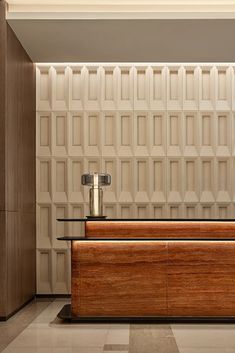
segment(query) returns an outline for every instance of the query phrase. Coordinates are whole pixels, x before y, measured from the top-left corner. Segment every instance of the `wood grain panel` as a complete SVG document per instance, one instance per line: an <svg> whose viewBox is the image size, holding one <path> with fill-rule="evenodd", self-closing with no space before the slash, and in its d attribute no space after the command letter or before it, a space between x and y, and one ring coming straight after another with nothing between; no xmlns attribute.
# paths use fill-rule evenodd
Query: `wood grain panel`
<svg viewBox="0 0 235 353"><path fill-rule="evenodd" d="M129 238L134 238L132 237L141 238L158 238L165 237L163 238L172 237L187 237L200 236L200 222L178 222L172 221L168 222L160 221L138 221L122 222L117 221L111 222L93 221L87 221L85 227L86 237L98 237L119 238L122 236Z"/></svg>
<svg viewBox="0 0 235 353"><path fill-rule="evenodd" d="M1 134L0 143L0 159L1 163L0 174L0 211L5 210L5 132L5 124L6 102L5 95L6 73L6 32L5 9L5 2L0 0L0 83L1 81L0 88L0 130Z"/></svg>
<svg viewBox="0 0 235 353"><path fill-rule="evenodd" d="M137 316L166 315L166 271L167 247L165 242L140 242L136 243L132 242L85 242L81 243L74 241L72 243L72 315L89 316Z"/></svg>
<svg viewBox="0 0 235 353"><path fill-rule="evenodd" d="M211 222L206 222L206 221L200 223L200 229L201 237L204 238L209 238L213 235L214 238L225 238L223 239L230 238L235 238L235 222L228 222L230 221L223 222L219 222L215 221Z"/></svg>
<svg viewBox="0 0 235 353"><path fill-rule="evenodd" d="M227 241L194 242L190 242L169 242L168 247L168 268L167 272L168 284L168 314L171 316L235 316L235 243Z"/></svg>
<svg viewBox="0 0 235 353"><path fill-rule="evenodd" d="M192 238L200 239L211 238L235 238L235 222L216 222L184 221L143 221L117 222L87 221L85 227L86 237L97 237L118 238L122 237L131 238Z"/></svg>
<svg viewBox="0 0 235 353"><path fill-rule="evenodd" d="M36 218L35 205L36 201L35 182L35 105L36 94L35 79L35 67L5 19L5 1L0 1L0 76L1 80L0 97L0 189L1 198L0 206L3 211L1 218L0 255L2 251L5 256L1 256L0 283L1 292L0 307L0 316L6 317L35 295L35 282Z"/></svg>

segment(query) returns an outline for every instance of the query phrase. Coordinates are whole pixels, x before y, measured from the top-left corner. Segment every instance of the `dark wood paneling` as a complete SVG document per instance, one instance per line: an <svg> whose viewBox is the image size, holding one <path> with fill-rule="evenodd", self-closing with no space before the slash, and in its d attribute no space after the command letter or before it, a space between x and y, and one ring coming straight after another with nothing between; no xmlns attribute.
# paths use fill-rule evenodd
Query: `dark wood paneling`
<svg viewBox="0 0 235 353"><path fill-rule="evenodd" d="M5 87L6 85L6 32L5 9L5 1L0 1L0 164L1 162L0 169L0 210L3 211L5 210L5 125L6 103Z"/></svg>
<svg viewBox="0 0 235 353"><path fill-rule="evenodd" d="M131 316L166 315L167 311L166 304L166 281L167 247L165 242L140 242L136 243L132 242L109 242L81 243L74 241L72 243L72 309L73 315L90 316Z"/></svg>
<svg viewBox="0 0 235 353"><path fill-rule="evenodd" d="M118 222L87 221L85 230L86 232L86 237L97 237L118 238L122 237L131 238L171 238L196 238L200 239L211 238L235 238L235 222L219 222L181 221L159 221L155 222L151 221L136 222L132 221Z"/></svg>
<svg viewBox="0 0 235 353"><path fill-rule="evenodd" d="M4 211L0 211L0 317L5 317L7 312L6 307L7 291L3 289L5 289L7 284L6 277L6 226L5 222L6 216L6 212Z"/></svg>
<svg viewBox="0 0 235 353"><path fill-rule="evenodd" d="M168 308L170 316L235 316L235 243L223 241L217 242L169 242L168 251L169 256L168 263Z"/></svg>
<svg viewBox="0 0 235 353"><path fill-rule="evenodd" d="M0 306L0 316L7 316L19 308L35 294L36 222L36 215L35 210L36 202L35 151L35 113L36 105L35 68L33 64L12 30L5 21L5 2L0 0L0 56L1 60L0 65L1 88L0 95L0 108L0 175L1 207L4 212L5 224L1 225L0 244L1 251L6 255L1 259L0 280L1 295Z"/></svg>

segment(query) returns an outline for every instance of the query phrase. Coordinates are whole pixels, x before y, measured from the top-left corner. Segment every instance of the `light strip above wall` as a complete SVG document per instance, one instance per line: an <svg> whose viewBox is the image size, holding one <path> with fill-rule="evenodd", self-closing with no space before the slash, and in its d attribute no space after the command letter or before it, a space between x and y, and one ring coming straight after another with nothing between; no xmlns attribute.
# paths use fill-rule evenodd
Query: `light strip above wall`
<svg viewBox="0 0 235 353"><path fill-rule="evenodd" d="M95 0L81 1L49 0L51 1L25 0L8 0L8 19L97 19L184 19L218 19L235 18L235 0L219 1L199 1L193 0L189 1L183 0L173 0L167 1L158 0L146 1L142 0L116 1L112 0L108 1L101 1Z"/></svg>

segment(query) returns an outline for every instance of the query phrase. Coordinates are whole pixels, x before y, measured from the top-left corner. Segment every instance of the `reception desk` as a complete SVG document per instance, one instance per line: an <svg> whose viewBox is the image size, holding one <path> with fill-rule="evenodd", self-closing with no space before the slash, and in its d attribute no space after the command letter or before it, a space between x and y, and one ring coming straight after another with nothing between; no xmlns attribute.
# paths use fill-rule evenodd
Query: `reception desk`
<svg viewBox="0 0 235 353"><path fill-rule="evenodd" d="M167 220L113 219L101 220L79 219L68 219L63 221L79 221L84 223L84 237L62 237L57 239L71 242L71 306L65 306L59 314L60 318L85 321L90 320L107 320L116 319L135 320L216 319L235 319L235 221L231 220Z"/></svg>

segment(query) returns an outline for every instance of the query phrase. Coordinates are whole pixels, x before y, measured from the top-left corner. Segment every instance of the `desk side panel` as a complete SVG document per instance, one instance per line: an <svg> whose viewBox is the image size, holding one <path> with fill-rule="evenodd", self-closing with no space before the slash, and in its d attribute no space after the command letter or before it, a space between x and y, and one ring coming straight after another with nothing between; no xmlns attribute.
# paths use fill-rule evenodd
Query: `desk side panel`
<svg viewBox="0 0 235 353"><path fill-rule="evenodd" d="M206 241L202 242L198 241L184 242L169 242L168 249L169 258L168 263L168 306L169 316L235 316L235 243L227 241Z"/></svg>
<svg viewBox="0 0 235 353"><path fill-rule="evenodd" d="M72 241L72 314L75 316L112 316L116 317L127 316L164 316L167 314L166 291L167 287L166 278L167 252L167 246L165 242L154 243L150 241L146 242L101 242L80 242Z"/></svg>

